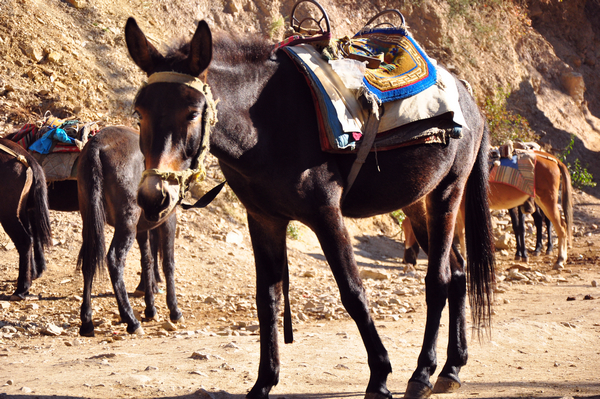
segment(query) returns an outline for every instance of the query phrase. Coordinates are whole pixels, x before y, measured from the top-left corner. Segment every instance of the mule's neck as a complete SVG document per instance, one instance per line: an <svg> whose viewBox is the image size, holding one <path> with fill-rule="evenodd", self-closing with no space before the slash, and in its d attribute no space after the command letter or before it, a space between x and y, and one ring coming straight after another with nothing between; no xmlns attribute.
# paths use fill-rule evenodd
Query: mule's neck
<svg viewBox="0 0 600 399"><path fill-rule="evenodd" d="M211 152L223 162L234 164L257 157L261 146L266 143L259 143L257 127L253 121L255 114L259 112L257 104L261 99L261 94L266 84L276 72L279 65L278 61L265 55L266 43L264 48L256 44L251 48L243 44L236 46L235 42L220 43L215 41L214 58L208 72L208 81L217 104L218 116L218 122L211 133Z"/></svg>

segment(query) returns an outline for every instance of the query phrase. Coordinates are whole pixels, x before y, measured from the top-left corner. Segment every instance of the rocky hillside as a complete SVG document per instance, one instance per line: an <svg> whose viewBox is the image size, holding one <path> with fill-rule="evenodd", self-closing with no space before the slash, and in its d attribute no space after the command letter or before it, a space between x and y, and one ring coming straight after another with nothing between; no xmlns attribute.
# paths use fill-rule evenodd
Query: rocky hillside
<svg viewBox="0 0 600 399"><path fill-rule="evenodd" d="M431 55L460 77L471 82L480 105L500 90L510 93L506 108L525 117L542 142L556 150L562 150L568 143L572 134L577 138L569 160L579 159L600 181L600 161L597 156L600 143L600 0L525 0L521 1L481 0L410 0L400 3L396 0L320 0L321 5L327 10L335 36L351 35L378 11L389 8L401 8L413 35ZM295 0L156 0L149 2L132 0L0 0L0 134L12 131L24 122L37 120L48 110L59 116L75 116L83 120L97 120L104 124L130 124L131 100L144 78L127 55L122 29L127 17L134 16L156 46L163 50L176 38L191 36L197 20L206 19L213 29L269 36L275 41L282 38ZM600 197L600 187L587 189L592 194Z"/></svg>

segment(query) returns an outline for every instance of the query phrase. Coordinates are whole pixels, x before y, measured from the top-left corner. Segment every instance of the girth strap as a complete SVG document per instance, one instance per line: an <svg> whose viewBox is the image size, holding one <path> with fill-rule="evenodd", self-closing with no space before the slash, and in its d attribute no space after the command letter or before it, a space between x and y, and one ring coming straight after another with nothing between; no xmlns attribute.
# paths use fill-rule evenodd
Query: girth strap
<svg viewBox="0 0 600 399"><path fill-rule="evenodd" d="M352 166L349 174L347 178L347 183L342 196L341 203L343 203L365 161L373 145L379 126L379 118L378 113L371 113L366 124L364 138L360 146L355 160Z"/></svg>

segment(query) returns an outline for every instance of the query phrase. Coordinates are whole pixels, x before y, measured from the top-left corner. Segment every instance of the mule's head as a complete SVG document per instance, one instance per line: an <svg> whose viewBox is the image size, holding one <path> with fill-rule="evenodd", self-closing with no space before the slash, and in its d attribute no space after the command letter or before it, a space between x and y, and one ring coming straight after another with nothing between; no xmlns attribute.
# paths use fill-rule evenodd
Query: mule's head
<svg viewBox="0 0 600 399"><path fill-rule="evenodd" d="M192 40L177 51L167 56L161 55L147 39L133 18L129 18L125 28L126 43L132 59L148 76L148 83L140 89L134 103L134 112L139 119L140 139L140 147L145 159L145 170L138 191L138 203L142 208L148 220L157 221L168 215L181 199L190 181L203 172L203 158L208 149L208 137L210 126L216 122L216 111L214 102L206 81L206 72L212 58L212 39L210 30L206 22L200 21Z"/></svg>

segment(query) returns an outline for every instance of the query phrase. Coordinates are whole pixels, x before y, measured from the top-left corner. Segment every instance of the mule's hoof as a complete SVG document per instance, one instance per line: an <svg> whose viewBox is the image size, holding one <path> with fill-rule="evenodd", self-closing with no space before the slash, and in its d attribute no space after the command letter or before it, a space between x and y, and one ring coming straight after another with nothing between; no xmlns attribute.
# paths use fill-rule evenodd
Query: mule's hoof
<svg viewBox="0 0 600 399"><path fill-rule="evenodd" d="M79 332L80 336L87 337L94 337L95 335L93 324L89 327L85 327L82 325Z"/></svg>
<svg viewBox="0 0 600 399"><path fill-rule="evenodd" d="M424 399L430 397L432 393L432 389L428 386L420 382L414 381L409 381L404 397L404 399Z"/></svg>
<svg viewBox="0 0 600 399"><path fill-rule="evenodd" d="M185 320L183 316L180 317L176 320L172 320L171 318L171 322L176 323L183 323Z"/></svg>
<svg viewBox="0 0 600 399"><path fill-rule="evenodd" d="M562 263L558 263L558 262L554 264L553 269L554 270L560 270L564 269L564 265Z"/></svg>
<svg viewBox="0 0 600 399"><path fill-rule="evenodd" d="M11 301L22 301L26 299L25 296L27 294L19 294L15 293L11 295L10 300Z"/></svg>
<svg viewBox="0 0 600 399"><path fill-rule="evenodd" d="M142 327L141 326L135 330L132 334L134 334L140 336L144 335L145 333Z"/></svg>
<svg viewBox="0 0 600 399"><path fill-rule="evenodd" d="M145 296L145 292L141 290L136 289L132 294L132 297L138 298L143 297Z"/></svg>
<svg viewBox="0 0 600 399"><path fill-rule="evenodd" d="M452 393L457 391L461 387L461 383L453 379L443 376L439 376L435 384L433 389L433 393Z"/></svg>

